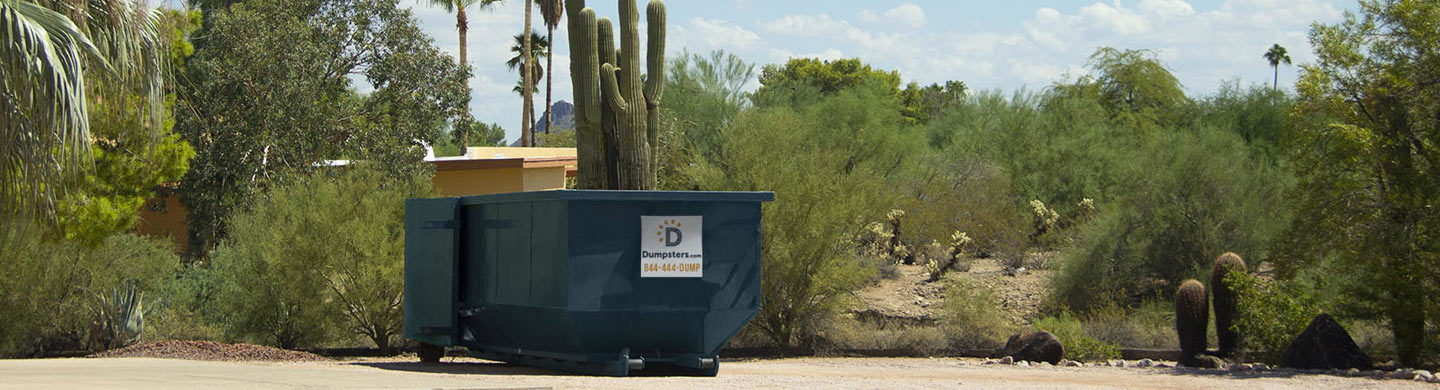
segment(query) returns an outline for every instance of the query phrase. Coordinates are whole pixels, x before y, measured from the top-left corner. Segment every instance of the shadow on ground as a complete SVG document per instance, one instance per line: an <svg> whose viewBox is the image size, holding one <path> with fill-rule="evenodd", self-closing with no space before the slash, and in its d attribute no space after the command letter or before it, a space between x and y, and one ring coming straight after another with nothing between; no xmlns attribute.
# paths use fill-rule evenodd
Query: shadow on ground
<svg viewBox="0 0 1440 390"><path fill-rule="evenodd" d="M359 362L347 363L348 365L369 367L385 370L455 375L506 376L522 375L527 376L573 377L586 375L505 363L501 362L479 361L443 362L437 363L405 362ZM694 377L693 370L665 365L654 365L645 369L631 372L630 377Z"/></svg>

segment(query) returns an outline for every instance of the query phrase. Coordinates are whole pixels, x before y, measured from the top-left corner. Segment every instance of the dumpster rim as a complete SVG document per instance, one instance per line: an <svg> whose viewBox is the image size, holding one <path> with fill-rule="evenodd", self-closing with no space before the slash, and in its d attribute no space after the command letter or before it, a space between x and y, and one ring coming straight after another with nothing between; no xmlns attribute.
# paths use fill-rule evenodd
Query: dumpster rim
<svg viewBox="0 0 1440 390"><path fill-rule="evenodd" d="M468 205L513 202L564 200L638 201L688 201L711 202L774 202L775 196L773 192L707 191L646 191L624 190L549 190L467 196L459 197L462 205Z"/></svg>

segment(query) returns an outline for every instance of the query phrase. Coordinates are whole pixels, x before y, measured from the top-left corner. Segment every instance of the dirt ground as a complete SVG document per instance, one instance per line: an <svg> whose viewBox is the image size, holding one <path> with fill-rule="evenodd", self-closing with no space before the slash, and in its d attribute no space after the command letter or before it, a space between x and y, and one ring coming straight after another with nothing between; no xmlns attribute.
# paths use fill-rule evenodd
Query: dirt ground
<svg viewBox="0 0 1440 390"><path fill-rule="evenodd" d="M984 365L980 360L944 358L805 358L722 362L718 378L673 377L611 378L578 376L466 358L448 358L441 364L419 364L411 357L328 362L224 362L134 358L17 360L0 361L0 389L41 388L53 389L84 388L133 389L198 388L241 389L407 388L420 389L686 389L690 388L827 389L1237 389L1440 389L1437 385L1404 381L1279 372L1254 372L1238 373L1184 369L1088 367L1073 368Z"/></svg>

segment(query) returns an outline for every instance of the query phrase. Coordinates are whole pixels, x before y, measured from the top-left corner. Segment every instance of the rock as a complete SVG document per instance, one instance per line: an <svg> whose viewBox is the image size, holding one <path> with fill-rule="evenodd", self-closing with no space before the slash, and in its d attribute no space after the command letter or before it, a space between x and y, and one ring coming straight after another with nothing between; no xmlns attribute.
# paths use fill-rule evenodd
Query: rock
<svg viewBox="0 0 1440 390"><path fill-rule="evenodd" d="M1083 367L1084 365L1083 363L1075 361L1067 360L1062 360L1060 364L1061 366L1066 367Z"/></svg>
<svg viewBox="0 0 1440 390"><path fill-rule="evenodd" d="M1431 382L1435 377L1431 372L1422 370L1417 370L1414 380L1418 382Z"/></svg>
<svg viewBox="0 0 1440 390"><path fill-rule="evenodd" d="M1030 363L1027 361L1018 361L1020 362L1015 362L1015 366L1022 367L1030 367Z"/></svg>
<svg viewBox="0 0 1440 390"><path fill-rule="evenodd" d="M1047 362L1041 362L1037 365L1040 367L1044 368L1048 368L1053 367L1052 364L1051 364Z"/></svg>
<svg viewBox="0 0 1440 390"><path fill-rule="evenodd" d="M1154 368L1172 368L1175 367L1171 365L1166 363L1158 363L1154 365Z"/></svg>
<svg viewBox="0 0 1440 390"><path fill-rule="evenodd" d="M1231 366L1230 369L1232 371L1246 372L1254 370L1254 366L1250 364L1237 364Z"/></svg>
<svg viewBox="0 0 1440 390"><path fill-rule="evenodd" d="M999 364L1010 365L1016 364L1015 363L1015 359L1011 356L1006 356L999 360Z"/></svg>
<svg viewBox="0 0 1440 390"><path fill-rule="evenodd" d="M1251 366L1257 371L1265 371L1270 369L1270 368L1267 364L1263 363L1255 363Z"/></svg>
<svg viewBox="0 0 1440 390"><path fill-rule="evenodd" d="M1224 360L1212 355L1204 354L1198 354L1188 359L1181 359L1178 365L1198 368L1225 368L1226 364Z"/></svg>
<svg viewBox="0 0 1440 390"><path fill-rule="evenodd" d="M1412 380L1416 377L1416 373L1412 370L1408 369L1398 369L1386 375L1388 378L1393 379Z"/></svg>
<svg viewBox="0 0 1440 390"><path fill-rule="evenodd" d="M1440 375L1431 375L1433 376L1429 379L1429 383L1440 384Z"/></svg>
<svg viewBox="0 0 1440 390"><path fill-rule="evenodd" d="M1123 360L1117 360L1115 361L1110 363L1111 366L1116 367L1126 367L1126 362Z"/></svg>
<svg viewBox="0 0 1440 390"><path fill-rule="evenodd" d="M1348 376L1355 377L1363 375L1363 374L1360 369L1355 368L1351 368L1347 370L1346 370L1345 374Z"/></svg>
<svg viewBox="0 0 1440 390"><path fill-rule="evenodd" d="M1135 364L1135 367L1144 368L1149 368L1154 366L1155 362L1149 359L1142 359Z"/></svg>
<svg viewBox="0 0 1440 390"><path fill-rule="evenodd" d="M1011 336L1008 340L1003 350L1005 355L1012 356L1017 360L1041 362L1047 362L1053 364L1058 363L1064 355L1064 349L1060 340L1050 333L1041 331L1042 332L1024 332Z"/></svg>
<svg viewBox="0 0 1440 390"><path fill-rule="evenodd" d="M1306 369L1352 368L1369 369L1373 367L1372 360L1358 347L1350 336L1339 323L1326 314L1321 314L1314 318L1301 335L1294 340L1285 353L1282 360L1285 366Z"/></svg>

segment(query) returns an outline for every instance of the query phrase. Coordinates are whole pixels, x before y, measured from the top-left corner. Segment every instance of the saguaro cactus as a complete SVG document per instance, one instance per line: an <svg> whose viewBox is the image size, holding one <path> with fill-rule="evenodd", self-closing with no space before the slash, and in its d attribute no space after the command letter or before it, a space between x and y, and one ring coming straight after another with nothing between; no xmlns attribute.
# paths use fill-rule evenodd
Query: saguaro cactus
<svg viewBox="0 0 1440 390"><path fill-rule="evenodd" d="M1211 280L1212 300L1214 311L1219 350L1219 355L1223 357L1233 357L1240 347L1240 335L1231 328L1237 314L1235 288L1224 280L1231 271L1245 272L1246 266L1242 258L1234 253L1225 253L1216 259L1212 268Z"/></svg>
<svg viewBox="0 0 1440 390"><path fill-rule="evenodd" d="M1176 314L1176 328L1182 353L1181 364L1190 365L1196 355L1204 353L1207 345L1207 330L1209 317L1206 290L1204 285L1198 281L1191 279L1182 283L1175 296Z"/></svg>
<svg viewBox="0 0 1440 390"><path fill-rule="evenodd" d="M659 126L659 109L664 84L666 11L663 1L651 0L647 8L648 46L646 53L647 76L641 74L638 11L635 0L619 0L620 45L618 52L614 47L614 29L607 18L597 18L593 9L586 7L584 0L572 0L566 3L571 17L569 23L572 62L571 67L575 98L580 177L577 186L587 189L613 189L646 190L655 188Z"/></svg>

